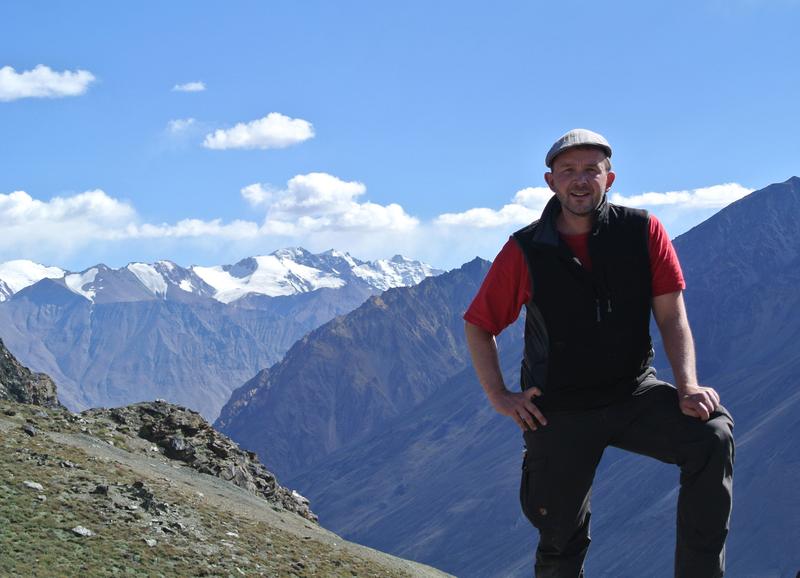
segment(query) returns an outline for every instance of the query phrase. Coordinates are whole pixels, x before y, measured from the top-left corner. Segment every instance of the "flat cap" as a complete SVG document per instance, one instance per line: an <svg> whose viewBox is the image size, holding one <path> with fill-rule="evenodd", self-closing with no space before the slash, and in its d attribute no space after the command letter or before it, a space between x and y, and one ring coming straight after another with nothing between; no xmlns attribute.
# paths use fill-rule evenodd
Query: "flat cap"
<svg viewBox="0 0 800 578"><path fill-rule="evenodd" d="M595 132L585 129L572 129L560 137L551 147L546 156L545 163L547 167L551 168L554 158L569 148L580 146L592 146L600 148L604 150L609 158L612 156L612 150L607 140L601 135Z"/></svg>

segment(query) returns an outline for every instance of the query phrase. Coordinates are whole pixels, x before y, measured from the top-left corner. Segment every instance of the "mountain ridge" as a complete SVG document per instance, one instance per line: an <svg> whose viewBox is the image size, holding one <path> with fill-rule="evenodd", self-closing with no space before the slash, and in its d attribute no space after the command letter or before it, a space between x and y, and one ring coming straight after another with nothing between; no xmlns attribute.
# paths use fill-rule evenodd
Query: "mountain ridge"
<svg viewBox="0 0 800 578"><path fill-rule="evenodd" d="M319 327L293 345L281 361L259 374L234 392L215 423L216 427L259 454L272 469L286 477L317 457L368 433L385 420L418 403L451 374L461 370L467 362L461 314L489 266L488 262L477 258L458 269L427 279L414 287L393 289L369 299L358 308ZM276 404L286 408L285 413L272 414L275 419L264 421L256 418L267 408ZM328 362L341 352L350 360L332 371ZM268 456L263 453L265 439L270 439ZM309 405L315 409L312 413L298 409ZM363 408L354 416L349 413L354 407Z"/></svg>
<svg viewBox="0 0 800 578"><path fill-rule="evenodd" d="M159 397L198 410L212 421L233 390L263 368L274 364L299 337L340 314L349 312L386 286L414 282L440 272L417 261L395 256L389 261L364 262L336 250L316 255L300 248L282 249L267 259L248 258L217 272L237 281L238 285L211 287L195 272L161 260L154 265L134 264L115 270L102 265L60 278L46 277L21 288L45 270L55 275L57 270L18 264L14 287L22 287L0 304L0 336L23 363L54 377L64 404L74 410L98 406L117 406ZM291 295L268 295L276 279L297 290ZM316 282L323 277L331 283Z"/></svg>
<svg viewBox="0 0 800 578"><path fill-rule="evenodd" d="M56 267L49 267L27 260L17 260L0 263L0 302L7 300L19 291L44 279L55 279L73 292L93 302L112 302L175 298L186 299L182 293L211 298L228 304L248 295L264 295L270 297L294 295L324 288L340 288L349 283L361 283L380 291L394 287L414 284L441 271L421 262L396 255L390 259L364 261L332 249L315 255L300 247L278 249L271 254L247 257L231 265L182 267L167 259L150 264L134 261L116 270L101 263L79 272L72 272Z"/></svg>

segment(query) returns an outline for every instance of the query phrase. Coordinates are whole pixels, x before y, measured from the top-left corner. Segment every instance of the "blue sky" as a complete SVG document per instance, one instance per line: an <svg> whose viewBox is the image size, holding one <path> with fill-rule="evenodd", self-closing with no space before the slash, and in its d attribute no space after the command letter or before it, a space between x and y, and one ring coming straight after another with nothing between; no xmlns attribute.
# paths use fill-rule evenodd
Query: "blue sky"
<svg viewBox="0 0 800 578"><path fill-rule="evenodd" d="M25 258L78 271L102 261L111 266L168 258L182 265L219 264L297 244L315 251L336 248L367 259L402 253L448 269L479 255L491 259L510 233L537 216L549 193L543 189L544 155L553 140L572 127L586 127L605 134L614 148L615 199L653 210L674 237L746 193L800 173L800 57L796 45L800 0L706 0L661 2L405 2L287 0L283 2L3 2L0 6L0 232L0 261Z"/></svg>

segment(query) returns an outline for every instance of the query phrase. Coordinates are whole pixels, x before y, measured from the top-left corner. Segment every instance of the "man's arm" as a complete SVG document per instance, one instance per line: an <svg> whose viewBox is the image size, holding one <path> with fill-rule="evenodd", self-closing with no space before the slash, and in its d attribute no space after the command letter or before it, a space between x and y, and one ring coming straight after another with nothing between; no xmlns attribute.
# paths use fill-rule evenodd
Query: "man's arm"
<svg viewBox="0 0 800 578"><path fill-rule="evenodd" d="M720 398L717 392L709 387L700 386L697 381L694 345L681 290L652 298L653 313L661 335L665 351L673 371L679 398L680 409L684 414L699 418L705 422L720 403Z"/></svg>
<svg viewBox="0 0 800 578"><path fill-rule="evenodd" d="M523 431L527 429L536 430L539 424L546 425L547 421L536 406L531 401L533 397L541 395L541 391L535 387L520 393L509 391L505 386L499 363L499 358L495 340L493 335L480 327L469 322L465 322L465 333L473 364L479 380L491 404L498 413L511 417Z"/></svg>

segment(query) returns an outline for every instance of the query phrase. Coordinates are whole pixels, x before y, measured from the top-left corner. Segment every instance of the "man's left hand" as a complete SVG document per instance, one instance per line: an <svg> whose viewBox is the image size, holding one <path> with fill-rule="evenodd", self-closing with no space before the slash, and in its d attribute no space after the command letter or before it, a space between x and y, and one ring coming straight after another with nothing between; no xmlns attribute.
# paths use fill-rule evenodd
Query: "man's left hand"
<svg viewBox="0 0 800 578"><path fill-rule="evenodd" d="M680 387L678 391L679 399L679 407L684 414L701 419L703 421L707 421L712 413L720 405L720 396L713 388L695 385Z"/></svg>

